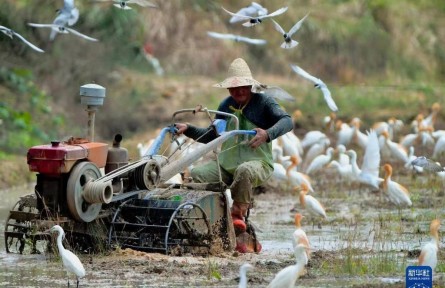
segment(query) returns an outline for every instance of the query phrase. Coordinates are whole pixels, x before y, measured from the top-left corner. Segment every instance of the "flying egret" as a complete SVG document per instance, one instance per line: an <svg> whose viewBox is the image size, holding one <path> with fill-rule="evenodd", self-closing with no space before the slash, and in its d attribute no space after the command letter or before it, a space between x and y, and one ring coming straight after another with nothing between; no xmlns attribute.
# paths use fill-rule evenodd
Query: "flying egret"
<svg viewBox="0 0 445 288"><path fill-rule="evenodd" d="M431 240L423 246L418 260L418 264L422 266L430 266L434 272L438 261L437 256L439 246L439 240L438 231L440 227L440 221L437 219L433 219L430 225L430 230Z"/></svg>
<svg viewBox="0 0 445 288"><path fill-rule="evenodd" d="M300 20L287 32L281 27L279 23L272 19L273 22L276 30L280 33L281 33L284 38L284 42L282 43L280 47L286 49L290 49L295 47L300 43L297 41L292 39L291 37L299 30L302 25L302 24L306 18L309 14L307 14Z"/></svg>
<svg viewBox="0 0 445 288"><path fill-rule="evenodd" d="M311 75L307 72L298 66L297 65L293 65L291 64L292 69L298 74L304 78L308 79L314 83L314 87L319 89L322 91L325 100L330 109L335 112L339 110L338 109L335 103L327 86L322 80Z"/></svg>
<svg viewBox="0 0 445 288"><path fill-rule="evenodd" d="M128 10L133 9L127 4L136 4L142 7L158 8L159 7L155 4L145 0L96 0L94 1L101 2L109 2L111 1L115 3L113 5L118 8L125 10Z"/></svg>
<svg viewBox="0 0 445 288"><path fill-rule="evenodd" d="M78 21L79 17L79 12L78 8L76 8L74 4L74 0L64 0L64 6L60 9L56 10L58 15L54 21L53 24L61 24L59 22L61 18L63 22L62 26L67 24L70 26L72 26Z"/></svg>
<svg viewBox="0 0 445 288"><path fill-rule="evenodd" d="M238 288L246 288L248 279L247 278L247 272L253 270L254 268L251 264L247 263L245 263L240 267L239 272L240 278Z"/></svg>
<svg viewBox="0 0 445 288"><path fill-rule="evenodd" d="M86 273L85 269L79 259L75 254L68 250L63 247L62 240L65 234L63 228L58 225L54 225L50 230L51 233L58 232L57 242L58 250L63 262L63 264L67 272L68 282L69 287L69 279L68 272L76 274L77 284L76 288L79 286L79 278L84 277Z"/></svg>
<svg viewBox="0 0 445 288"><path fill-rule="evenodd" d="M235 14L246 16L252 16L252 17L265 15L268 13L268 9L255 2L252 2L250 6L245 7L241 9L237 12ZM230 20L229 22L232 24L241 21L245 20L245 18L237 16L233 16Z"/></svg>
<svg viewBox="0 0 445 288"><path fill-rule="evenodd" d="M206 33L211 37L218 39L222 39L231 40L237 42L244 42L249 44L258 45L263 45L267 43L267 41L263 39L255 39L238 35L220 33L209 31Z"/></svg>
<svg viewBox="0 0 445 288"><path fill-rule="evenodd" d="M34 50L38 52L43 53L44 51L33 44L25 39L25 38L16 32L4 26L0 26L0 31L12 39L13 39L14 36L18 38Z"/></svg>
<svg viewBox="0 0 445 288"><path fill-rule="evenodd" d="M279 101L294 102L295 102L295 98L282 88L277 86L274 86L263 84L259 85L254 85L251 90L252 92L257 93L261 93L273 98Z"/></svg>
<svg viewBox="0 0 445 288"><path fill-rule="evenodd" d="M244 15L234 13L227 10L223 7L222 8L223 10L229 14L233 16L241 18L244 20L249 20L241 25L244 25L242 26L250 27L258 24L262 22L262 19L277 16L281 14L282 14L288 10L288 7L283 7L269 14L256 16L255 17Z"/></svg>
<svg viewBox="0 0 445 288"><path fill-rule="evenodd" d="M40 28L49 28L54 29L51 31L54 31L55 28L58 33L66 34L71 33L75 35L83 38L90 41L98 41L97 39L90 37L75 30L62 25L50 24L44 24L32 23L28 23L29 26Z"/></svg>

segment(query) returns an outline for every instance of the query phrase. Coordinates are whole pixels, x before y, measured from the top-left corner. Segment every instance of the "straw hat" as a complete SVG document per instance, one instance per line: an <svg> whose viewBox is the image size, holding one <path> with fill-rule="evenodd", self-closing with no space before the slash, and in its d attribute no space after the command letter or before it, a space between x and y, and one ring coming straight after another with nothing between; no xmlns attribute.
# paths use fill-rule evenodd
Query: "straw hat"
<svg viewBox="0 0 445 288"><path fill-rule="evenodd" d="M243 86L258 86L262 84L253 78L250 69L245 61L241 58L236 58L231 64L228 70L229 77L223 81L219 83L213 85L213 87L224 88L231 88Z"/></svg>

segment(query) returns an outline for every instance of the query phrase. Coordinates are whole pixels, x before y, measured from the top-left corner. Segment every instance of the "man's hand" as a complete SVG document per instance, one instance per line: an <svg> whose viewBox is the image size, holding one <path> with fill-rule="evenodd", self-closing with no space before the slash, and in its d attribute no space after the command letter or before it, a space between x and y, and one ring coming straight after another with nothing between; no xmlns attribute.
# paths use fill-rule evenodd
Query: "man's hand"
<svg viewBox="0 0 445 288"><path fill-rule="evenodd" d="M254 128L253 131L254 129L257 133L255 137L249 142L249 146L252 148L256 148L267 141L269 138L269 137L266 131L260 128Z"/></svg>
<svg viewBox="0 0 445 288"><path fill-rule="evenodd" d="M183 134L188 128L188 125L184 123L175 123L175 127L177 130L176 134L179 135Z"/></svg>

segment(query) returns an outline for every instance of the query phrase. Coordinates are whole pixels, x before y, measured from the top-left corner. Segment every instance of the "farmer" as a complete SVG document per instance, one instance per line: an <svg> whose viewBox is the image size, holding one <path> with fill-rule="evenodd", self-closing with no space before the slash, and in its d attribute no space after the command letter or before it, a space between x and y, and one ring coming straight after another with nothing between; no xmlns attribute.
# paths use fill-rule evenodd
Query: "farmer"
<svg viewBox="0 0 445 288"><path fill-rule="evenodd" d="M272 140L292 130L293 126L291 118L286 112L282 110L275 100L263 93L252 93L252 88L261 84L253 78L247 63L243 59L239 58L233 61L228 70L228 78L213 87L227 88L231 95L220 103L218 111L234 114L239 118L239 130L255 130L257 134L246 143L234 137L223 143L219 157L219 162L223 182L230 186L232 197L234 201L231 210L233 223L237 237L246 231L245 217L252 202L252 188L259 186L270 177L273 171ZM212 127L200 128L184 123L175 123L179 134L183 134L200 142L207 143L218 137ZM191 176L195 182L219 182L218 163L214 160L192 169ZM235 125L231 118L218 115L215 118L228 120L227 130L235 130ZM242 244L237 242L237 251L246 252ZM257 244L257 253L261 249L261 245Z"/></svg>

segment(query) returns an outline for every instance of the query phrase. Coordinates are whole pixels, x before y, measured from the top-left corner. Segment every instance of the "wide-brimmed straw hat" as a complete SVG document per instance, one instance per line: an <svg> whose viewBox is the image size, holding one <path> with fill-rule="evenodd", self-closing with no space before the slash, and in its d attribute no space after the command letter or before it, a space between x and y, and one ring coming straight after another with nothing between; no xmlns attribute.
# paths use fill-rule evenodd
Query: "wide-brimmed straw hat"
<svg viewBox="0 0 445 288"><path fill-rule="evenodd" d="M249 67L245 61L241 58L236 58L231 64L228 70L228 78L221 82L213 85L213 87L224 88L231 88L243 86L258 86L262 84L253 78Z"/></svg>

